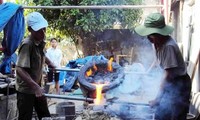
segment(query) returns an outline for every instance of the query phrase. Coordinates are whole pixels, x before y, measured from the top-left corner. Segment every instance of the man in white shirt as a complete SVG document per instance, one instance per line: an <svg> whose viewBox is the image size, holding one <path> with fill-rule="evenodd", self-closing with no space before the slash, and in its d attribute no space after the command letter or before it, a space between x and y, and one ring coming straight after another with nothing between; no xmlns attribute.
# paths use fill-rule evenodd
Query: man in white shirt
<svg viewBox="0 0 200 120"><path fill-rule="evenodd" d="M56 38L52 38L50 42L51 42L51 47L47 49L46 56L48 58L52 61L57 68L60 67L61 67L62 53L62 51L58 48L57 47L57 40ZM58 89L60 88L59 83L59 74L58 70L57 72L54 72L50 69L48 73L48 81L51 82L54 80L55 82L56 93L59 94L60 90Z"/></svg>

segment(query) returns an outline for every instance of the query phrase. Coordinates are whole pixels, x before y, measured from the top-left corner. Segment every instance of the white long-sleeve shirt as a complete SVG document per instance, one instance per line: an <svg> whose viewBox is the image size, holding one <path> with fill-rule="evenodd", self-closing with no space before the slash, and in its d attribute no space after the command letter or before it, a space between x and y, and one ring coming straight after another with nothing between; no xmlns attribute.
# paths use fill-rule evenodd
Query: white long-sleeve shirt
<svg viewBox="0 0 200 120"><path fill-rule="evenodd" d="M62 55L62 51L61 50L57 48L51 48L53 47L49 48L48 48L46 53L46 57L50 59L51 61L52 62L53 62L56 67L60 67L61 65Z"/></svg>

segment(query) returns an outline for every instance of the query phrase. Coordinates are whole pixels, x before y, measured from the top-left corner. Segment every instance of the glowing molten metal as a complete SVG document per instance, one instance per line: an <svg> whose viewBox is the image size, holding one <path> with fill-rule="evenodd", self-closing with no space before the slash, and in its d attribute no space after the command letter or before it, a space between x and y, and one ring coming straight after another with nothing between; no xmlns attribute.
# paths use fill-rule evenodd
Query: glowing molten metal
<svg viewBox="0 0 200 120"><path fill-rule="evenodd" d="M105 101L104 96L103 98L102 90L103 86L108 85L106 84L94 84L96 87L96 99L94 99L94 104L96 105L100 105L104 103Z"/></svg>

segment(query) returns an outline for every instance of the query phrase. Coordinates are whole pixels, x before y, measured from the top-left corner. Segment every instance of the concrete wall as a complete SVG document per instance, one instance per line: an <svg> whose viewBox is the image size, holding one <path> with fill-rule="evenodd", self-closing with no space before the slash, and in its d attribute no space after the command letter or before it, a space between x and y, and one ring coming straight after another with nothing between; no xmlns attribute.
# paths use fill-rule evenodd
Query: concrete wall
<svg viewBox="0 0 200 120"><path fill-rule="evenodd" d="M16 94L11 94L13 95L9 95L8 100L8 106L7 110L8 110L6 113L6 108L7 100L6 96L1 96L0 99L0 120L15 120L13 119L17 118L17 105ZM6 116L7 113L7 118Z"/></svg>
<svg viewBox="0 0 200 120"><path fill-rule="evenodd" d="M175 28L175 30L173 34L174 38L176 39L179 44L181 49L182 49L183 56L185 60L188 64L188 72L191 77L193 82L192 85L192 92L195 93L200 91L200 80L199 61L197 61L199 57L200 43L199 45L200 37L200 17L199 13L200 9L200 1L198 0L180 0L173 6L172 7L172 12L171 10L172 16L172 23Z"/></svg>
<svg viewBox="0 0 200 120"><path fill-rule="evenodd" d="M192 78L193 76L193 92L199 92L200 90L200 76L199 61L197 61L197 57L199 60L200 43L199 45L200 37L200 17L199 13L200 9L200 2L199 0L195 0L195 4L189 7L192 7L188 9L185 9L185 11L187 11L191 9L191 11L189 11L191 15L191 20L190 25L193 29L193 30L189 32L190 37L189 41L190 41L188 45L190 45L191 45L190 47L188 46L189 54L189 62L188 71L191 76ZM186 14L183 14L183 19L185 19L187 17ZM190 3L185 2L185 6ZM187 50L187 49L188 48L184 49ZM198 64L195 63L199 62L198 63ZM197 70L194 70L195 69Z"/></svg>

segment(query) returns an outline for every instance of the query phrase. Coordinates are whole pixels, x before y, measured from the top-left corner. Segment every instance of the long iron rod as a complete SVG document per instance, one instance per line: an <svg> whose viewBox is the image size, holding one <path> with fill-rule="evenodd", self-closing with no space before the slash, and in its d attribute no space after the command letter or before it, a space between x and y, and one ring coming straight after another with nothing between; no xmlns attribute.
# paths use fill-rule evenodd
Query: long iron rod
<svg viewBox="0 0 200 120"><path fill-rule="evenodd" d="M12 79L8 78L0 78L0 82L10 83Z"/></svg>
<svg viewBox="0 0 200 120"><path fill-rule="evenodd" d="M79 69L75 69L60 67L62 68L55 68L55 71L62 71L75 72L79 72L81 70ZM50 70L51 70L51 69L50 68Z"/></svg>
<svg viewBox="0 0 200 120"><path fill-rule="evenodd" d="M104 5L96 6L98 5L95 5L91 6L21 6L25 9L133 9L148 8L163 8L163 5Z"/></svg>
<svg viewBox="0 0 200 120"><path fill-rule="evenodd" d="M149 107L151 106L147 103L137 103L131 102L119 101L115 100L117 101L113 101L113 103L122 104L133 105L137 105Z"/></svg>
<svg viewBox="0 0 200 120"><path fill-rule="evenodd" d="M92 101L95 99L84 97L79 97L69 96L63 95L49 94L45 94L43 95L50 98L54 98L63 99L74 100L87 101Z"/></svg>

